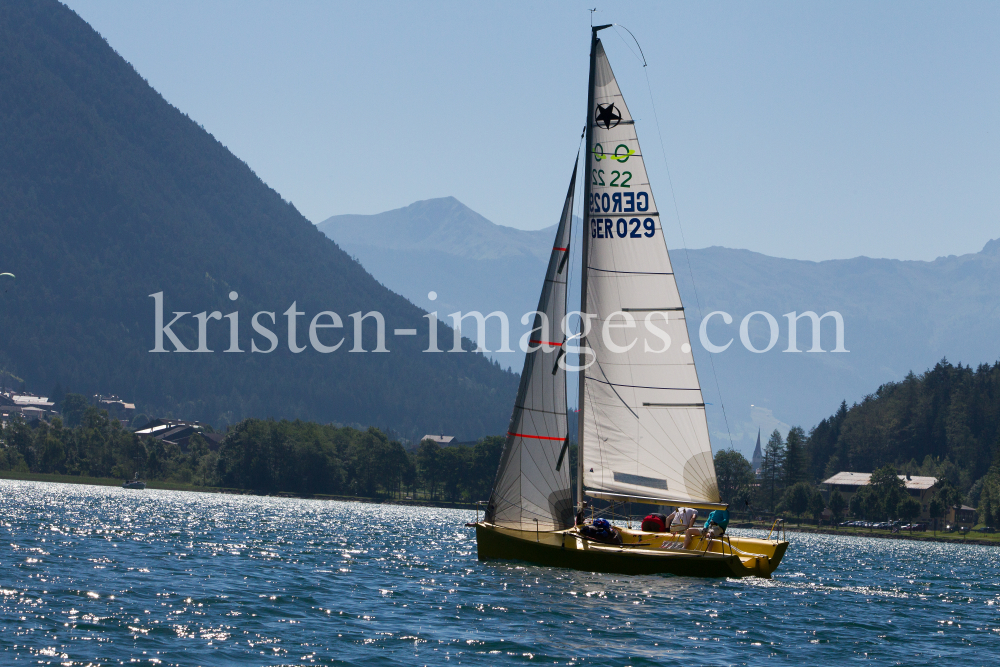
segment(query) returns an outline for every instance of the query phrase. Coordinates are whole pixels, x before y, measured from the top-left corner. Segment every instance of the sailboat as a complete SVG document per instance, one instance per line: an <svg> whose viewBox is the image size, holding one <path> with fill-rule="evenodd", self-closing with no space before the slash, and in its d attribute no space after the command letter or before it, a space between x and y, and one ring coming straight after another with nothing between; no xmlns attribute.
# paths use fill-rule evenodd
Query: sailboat
<svg viewBox="0 0 1000 667"><path fill-rule="evenodd" d="M720 502L704 403L687 330L685 316L633 122L597 33L607 26L592 27L585 161L580 333L569 337L559 332L565 330L571 235L577 165L573 170L541 292L503 452L484 517L475 524L479 560L510 559L590 571L631 574L665 573L715 577L770 576L786 552L788 541L722 535L713 539L698 536L684 549L683 536L631 527L631 508L634 504L715 510L728 508ZM570 474L570 444L567 419L566 352L572 342L580 352L579 429L575 503ZM602 514L611 517L614 540L595 539L587 527ZM627 507L629 518L623 526L618 513Z"/></svg>

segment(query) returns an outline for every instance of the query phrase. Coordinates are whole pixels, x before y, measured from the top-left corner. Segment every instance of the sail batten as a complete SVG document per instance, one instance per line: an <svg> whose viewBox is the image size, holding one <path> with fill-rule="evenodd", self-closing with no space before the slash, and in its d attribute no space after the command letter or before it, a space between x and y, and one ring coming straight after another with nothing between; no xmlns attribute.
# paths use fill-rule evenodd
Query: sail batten
<svg viewBox="0 0 1000 667"><path fill-rule="evenodd" d="M598 497L656 498L661 502L674 499L713 507L719 499L703 398L693 358L684 312L633 122L600 40L595 41L587 154L587 198L584 215L586 296L581 308L593 320L586 341L596 360L586 371L582 381L582 480L588 494Z"/></svg>

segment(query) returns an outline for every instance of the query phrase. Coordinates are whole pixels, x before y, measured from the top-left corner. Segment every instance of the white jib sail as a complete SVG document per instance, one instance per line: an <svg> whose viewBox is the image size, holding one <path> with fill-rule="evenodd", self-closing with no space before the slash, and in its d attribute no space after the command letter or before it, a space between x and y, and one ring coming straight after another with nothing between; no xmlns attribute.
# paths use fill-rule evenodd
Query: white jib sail
<svg viewBox="0 0 1000 667"><path fill-rule="evenodd" d="M487 511L487 521L509 528L548 531L569 528L574 522L568 444L566 380L562 326L566 311L570 240L576 171L575 167L558 227L529 341L528 349L507 437Z"/></svg>
<svg viewBox="0 0 1000 667"><path fill-rule="evenodd" d="M597 41L594 104L589 121L595 125L587 163L591 194L583 232L589 234L589 255L584 262L588 280L586 310L592 321L587 341L597 360L586 370L584 395L583 476L586 489L638 497L716 503L719 497L703 398L695 367L683 309L634 125L600 41Z"/></svg>

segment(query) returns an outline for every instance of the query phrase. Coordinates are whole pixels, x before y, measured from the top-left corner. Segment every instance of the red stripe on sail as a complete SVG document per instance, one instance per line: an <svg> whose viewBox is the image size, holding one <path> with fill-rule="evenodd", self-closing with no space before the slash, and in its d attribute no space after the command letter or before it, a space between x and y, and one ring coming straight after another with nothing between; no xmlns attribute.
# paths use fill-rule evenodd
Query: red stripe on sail
<svg viewBox="0 0 1000 667"><path fill-rule="evenodd" d="M561 346L564 344L560 343L557 343L548 341L534 340L530 340L529 343L532 344L545 344L553 346Z"/></svg>
<svg viewBox="0 0 1000 667"><path fill-rule="evenodd" d="M558 247L553 247L553 249L561 251L568 251L568 248Z"/></svg>
<svg viewBox="0 0 1000 667"><path fill-rule="evenodd" d="M561 441L565 439L561 437L555 437L532 435L524 434L508 432L508 435L519 437L535 439L550 440L554 440Z"/></svg>

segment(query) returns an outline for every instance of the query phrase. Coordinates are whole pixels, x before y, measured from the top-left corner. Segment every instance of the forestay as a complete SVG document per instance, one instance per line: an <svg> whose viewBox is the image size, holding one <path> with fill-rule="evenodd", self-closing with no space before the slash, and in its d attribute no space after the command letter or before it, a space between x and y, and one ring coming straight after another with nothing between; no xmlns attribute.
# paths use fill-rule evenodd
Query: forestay
<svg viewBox="0 0 1000 667"><path fill-rule="evenodd" d="M683 309L632 119L601 44L597 41L591 121L593 138L587 162L590 193L584 233L588 234L586 309L591 327L586 340L597 360L587 369L584 382L583 481L588 490L663 501L714 503L719 500L703 398L694 363Z"/></svg>
<svg viewBox="0 0 1000 667"><path fill-rule="evenodd" d="M566 311L568 264L576 172L575 165L558 227L535 317L507 437L487 511L487 521L506 527L524 530L560 530L572 526L574 521L568 445L566 379L562 327Z"/></svg>

